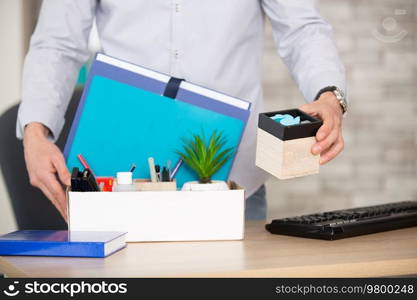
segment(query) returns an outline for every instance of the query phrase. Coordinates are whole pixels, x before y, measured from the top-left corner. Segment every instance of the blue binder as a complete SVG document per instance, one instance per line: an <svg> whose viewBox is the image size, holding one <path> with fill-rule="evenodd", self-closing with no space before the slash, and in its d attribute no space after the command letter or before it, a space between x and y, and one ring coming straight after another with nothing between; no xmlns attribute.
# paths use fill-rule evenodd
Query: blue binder
<svg viewBox="0 0 417 300"><path fill-rule="evenodd" d="M172 86L172 80L169 76L99 53L92 64L89 75L64 151L68 167L82 167L76 156L81 153L86 159L97 176L114 176L119 171L127 171L133 163L137 166L133 178L149 178L148 157L154 157L155 163L164 166L169 159L173 165L179 160L176 150L182 150L182 138L203 133L209 137L214 130L222 131L228 142L224 147L233 147L237 152L250 112L250 103L185 81L179 82L174 80L178 86ZM185 164L176 175L177 184L180 188L187 181L197 180L197 175ZM213 176L214 180L227 180L234 160L230 160Z"/></svg>

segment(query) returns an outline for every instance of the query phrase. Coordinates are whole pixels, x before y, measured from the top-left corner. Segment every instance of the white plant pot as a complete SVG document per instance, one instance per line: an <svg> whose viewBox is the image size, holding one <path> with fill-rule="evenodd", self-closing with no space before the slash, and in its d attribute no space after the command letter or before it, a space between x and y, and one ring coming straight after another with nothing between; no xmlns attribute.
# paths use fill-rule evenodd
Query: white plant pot
<svg viewBox="0 0 417 300"><path fill-rule="evenodd" d="M210 183L200 183L197 181L186 182L182 187L182 191L225 191L230 189L225 181L218 181L214 180Z"/></svg>

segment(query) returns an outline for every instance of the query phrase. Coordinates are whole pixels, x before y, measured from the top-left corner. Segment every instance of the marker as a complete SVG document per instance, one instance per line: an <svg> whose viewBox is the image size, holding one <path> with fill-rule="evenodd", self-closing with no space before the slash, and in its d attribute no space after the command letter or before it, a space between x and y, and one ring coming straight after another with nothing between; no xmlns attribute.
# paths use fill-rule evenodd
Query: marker
<svg viewBox="0 0 417 300"><path fill-rule="evenodd" d="M167 160L167 167L166 165L167 169L169 178L171 177L171 160Z"/></svg>
<svg viewBox="0 0 417 300"><path fill-rule="evenodd" d="M167 168L168 167L163 167L162 174L162 181L165 182L169 182L170 180L169 172Z"/></svg>
<svg viewBox="0 0 417 300"><path fill-rule="evenodd" d="M163 181L161 179L160 167L161 166L157 165L155 167L156 177L157 175L157 181L159 182Z"/></svg>
<svg viewBox="0 0 417 300"><path fill-rule="evenodd" d="M89 165L84 157L80 154L78 154L77 157L85 169L89 169L90 170L94 177L96 177L96 176L92 169Z"/></svg>
<svg viewBox="0 0 417 300"><path fill-rule="evenodd" d="M150 173L151 181L155 183L156 181L157 183L157 179L155 169L154 161L153 157L149 157L148 159L149 169Z"/></svg>
<svg viewBox="0 0 417 300"><path fill-rule="evenodd" d="M171 182L172 181L178 171L181 166L183 162L183 161L184 160L180 159L174 168L170 177Z"/></svg>

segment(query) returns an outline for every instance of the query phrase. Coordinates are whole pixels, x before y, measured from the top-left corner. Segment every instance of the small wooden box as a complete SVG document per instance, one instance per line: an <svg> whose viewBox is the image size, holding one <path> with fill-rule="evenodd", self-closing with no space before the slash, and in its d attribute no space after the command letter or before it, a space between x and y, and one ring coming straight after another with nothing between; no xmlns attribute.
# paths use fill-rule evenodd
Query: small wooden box
<svg viewBox="0 0 417 300"><path fill-rule="evenodd" d="M298 109L287 110L264 113L259 114L257 138L256 165L280 179L286 179L319 173L319 162L320 156L311 154L311 148L315 141L315 136L322 123L322 121L305 113ZM295 117L300 116L301 122L308 120L308 123L302 123L295 125L285 126L270 118L277 114L289 114Z"/></svg>

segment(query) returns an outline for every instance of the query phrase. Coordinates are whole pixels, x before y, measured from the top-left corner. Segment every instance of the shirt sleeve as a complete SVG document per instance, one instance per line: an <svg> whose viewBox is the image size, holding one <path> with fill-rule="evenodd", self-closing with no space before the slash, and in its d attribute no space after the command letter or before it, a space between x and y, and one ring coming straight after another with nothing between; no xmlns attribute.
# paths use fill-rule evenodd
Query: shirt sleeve
<svg viewBox="0 0 417 300"><path fill-rule="evenodd" d="M279 54L288 68L303 94L306 101L310 102L314 100L318 92L323 88L329 86L336 86L341 89L346 93L346 85L345 70L338 53L333 37L332 27L322 18L317 10L315 0L262 0L262 6L264 11L271 23L275 42L277 46Z"/></svg>
<svg viewBox="0 0 417 300"><path fill-rule="evenodd" d="M86 62L89 56L88 45L88 39L95 15L96 0L43 0L38 22L30 41L30 46L24 62L22 80L22 100L19 107L16 130L17 137L22 139L24 128L29 122L40 122L50 129L51 134L50 138L54 141L58 138L65 121L64 116L75 85L80 67Z"/></svg>

